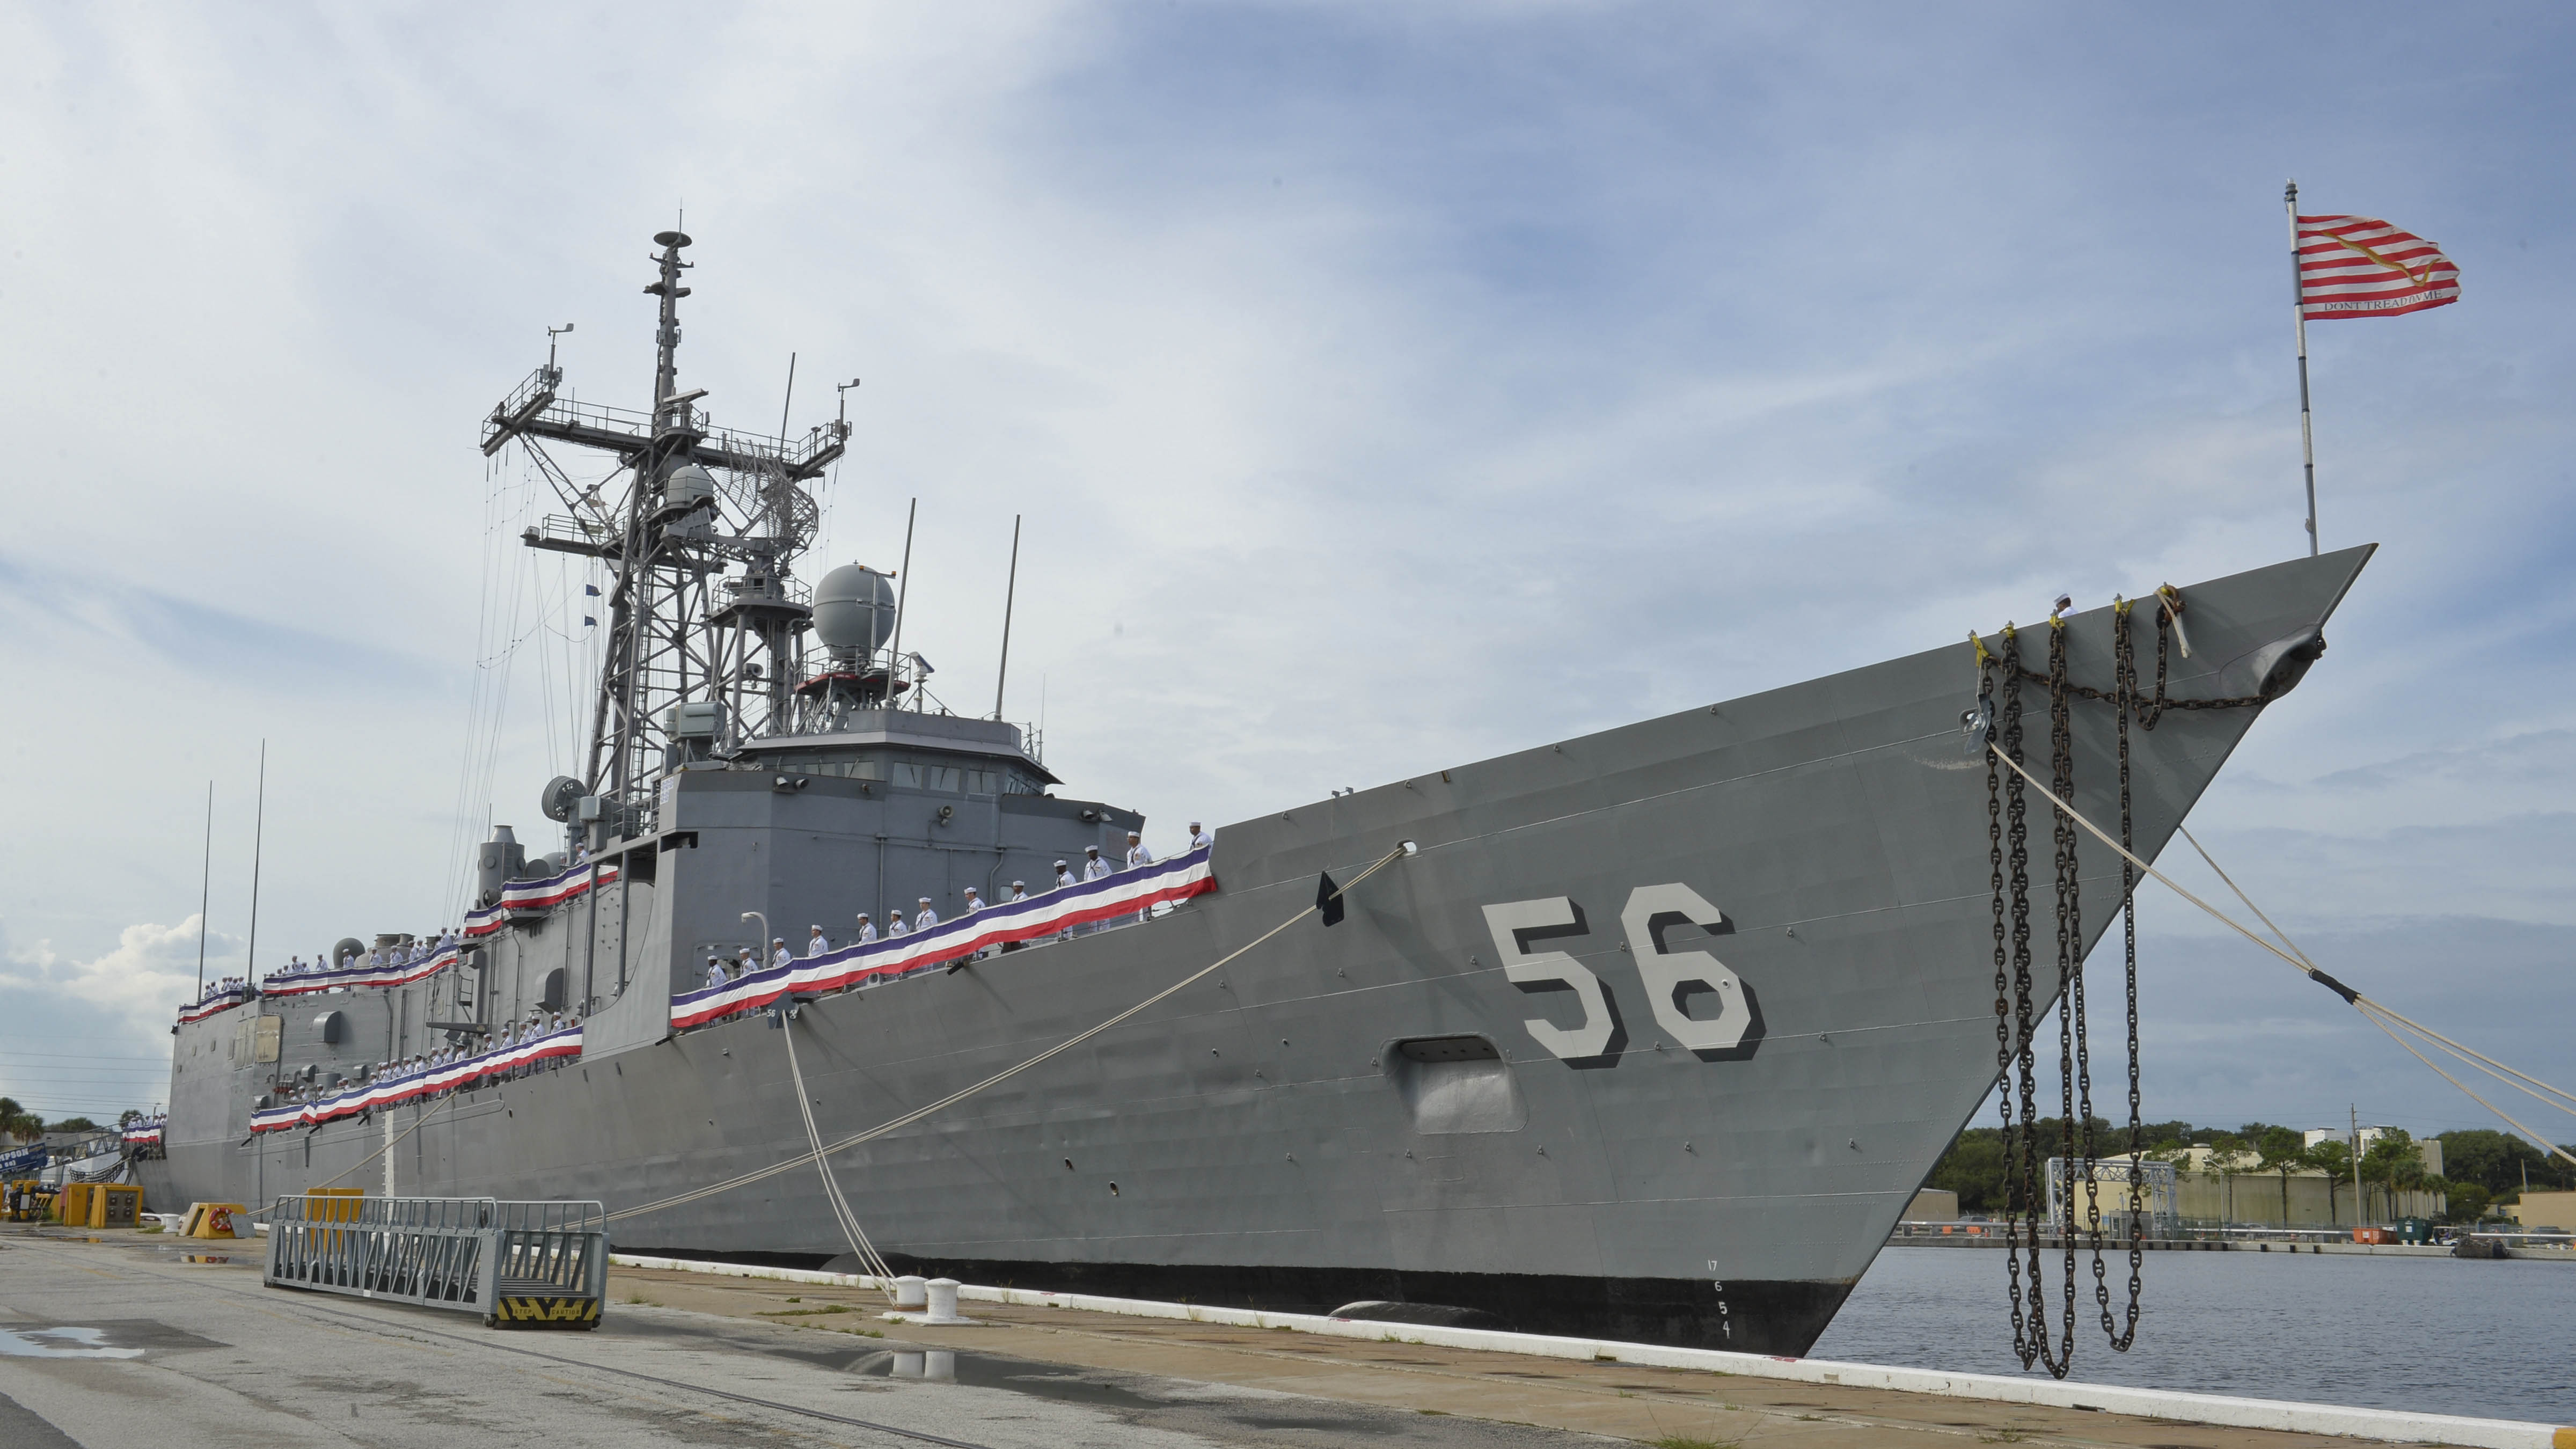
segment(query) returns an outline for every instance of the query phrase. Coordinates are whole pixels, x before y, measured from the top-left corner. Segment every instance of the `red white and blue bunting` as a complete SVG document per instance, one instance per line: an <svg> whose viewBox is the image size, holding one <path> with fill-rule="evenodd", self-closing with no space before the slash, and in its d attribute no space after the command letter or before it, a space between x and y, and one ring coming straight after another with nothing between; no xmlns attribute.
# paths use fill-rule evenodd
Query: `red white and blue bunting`
<svg viewBox="0 0 2576 1449"><path fill-rule="evenodd" d="M134 1124L123 1131L123 1140L129 1147L160 1144L163 1137L163 1123L157 1120Z"/></svg>
<svg viewBox="0 0 2576 1449"><path fill-rule="evenodd" d="M549 878L512 882L505 886L499 903L468 912L462 934L469 939L497 932L513 914L541 913L586 893L592 887L591 864L580 864ZM615 863L600 863L596 882L604 885L617 879L620 871Z"/></svg>
<svg viewBox="0 0 2576 1449"><path fill-rule="evenodd" d="M246 988L238 988L206 998L193 1005L181 1008L177 1018L181 1024L191 1024L203 1021L252 999L252 993Z"/></svg>
<svg viewBox="0 0 2576 1449"><path fill-rule="evenodd" d="M421 981L457 963L460 953L458 946L450 945L419 959L396 965L370 965L362 959L342 969L275 975L263 979L261 994L272 997L317 993L334 988L387 988Z"/></svg>
<svg viewBox="0 0 2576 1449"><path fill-rule="evenodd" d="M767 1006L785 994L812 994L880 981L957 961L994 946L1046 937L1073 927L1138 913L1160 903L1181 901L1217 889L1210 862L1212 847L1200 847L1172 859L1047 892L1024 901L1000 903L920 931L797 960L788 965L752 972L735 981L674 996L670 1019L674 1029L693 1026L739 1011Z"/></svg>
<svg viewBox="0 0 2576 1449"><path fill-rule="evenodd" d="M580 1055L583 1031L577 1025L508 1047L449 1063L390 1076L326 1097L253 1111L251 1123L253 1132L270 1132L298 1126L311 1126L392 1106L440 1092L469 1086L484 1077L542 1060Z"/></svg>

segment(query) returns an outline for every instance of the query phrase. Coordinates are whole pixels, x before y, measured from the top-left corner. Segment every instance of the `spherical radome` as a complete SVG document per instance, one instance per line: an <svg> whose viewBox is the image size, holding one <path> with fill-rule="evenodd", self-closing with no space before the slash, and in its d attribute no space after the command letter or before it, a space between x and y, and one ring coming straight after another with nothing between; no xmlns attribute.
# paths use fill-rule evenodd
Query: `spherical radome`
<svg viewBox="0 0 2576 1449"><path fill-rule="evenodd" d="M893 629L895 594L891 577L863 565L853 564L836 568L826 575L815 590L812 617L815 635L826 647L870 652L884 644Z"/></svg>

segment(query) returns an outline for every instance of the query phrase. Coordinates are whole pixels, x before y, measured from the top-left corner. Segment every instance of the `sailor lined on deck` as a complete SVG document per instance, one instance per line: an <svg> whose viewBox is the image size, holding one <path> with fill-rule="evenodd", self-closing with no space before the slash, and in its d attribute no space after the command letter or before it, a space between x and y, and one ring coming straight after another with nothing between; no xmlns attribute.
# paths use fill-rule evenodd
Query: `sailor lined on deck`
<svg viewBox="0 0 2576 1449"><path fill-rule="evenodd" d="M868 912L859 912L856 917L859 929L855 944L863 945L872 943L878 939L876 929Z"/></svg>
<svg viewBox="0 0 2576 1449"><path fill-rule="evenodd" d="M920 908L914 919L913 926L915 930L923 930L940 924L940 918L933 907L931 898L927 896L919 897L917 903Z"/></svg>
<svg viewBox="0 0 2576 1449"><path fill-rule="evenodd" d="M715 987L727 984L729 978L721 959L711 954L707 960L706 983L707 987Z"/></svg>
<svg viewBox="0 0 2576 1449"><path fill-rule="evenodd" d="M820 926L817 924L810 927L811 934L805 955L808 959L821 956L829 952L831 947Z"/></svg>
<svg viewBox="0 0 2576 1449"><path fill-rule="evenodd" d="M900 937L910 933L904 914L898 909L890 913L887 931L888 938Z"/></svg>
<svg viewBox="0 0 2576 1449"><path fill-rule="evenodd" d="M783 967L791 964L794 958L788 948L784 938L773 938L771 944L772 949L770 963L773 967Z"/></svg>
<svg viewBox="0 0 2576 1449"><path fill-rule="evenodd" d="M1093 880L1105 877L1111 873L1111 867L1101 856L1099 846L1085 846L1086 859L1082 872L1084 880Z"/></svg>
<svg viewBox="0 0 2576 1449"><path fill-rule="evenodd" d="M964 911L971 914L986 908L986 903L982 901L975 887L968 886L963 889Z"/></svg>
<svg viewBox="0 0 2576 1449"><path fill-rule="evenodd" d="M1191 849L1199 849L1213 844L1213 836L1205 830L1200 822L1192 821L1189 826L1190 836L1189 845Z"/></svg>
<svg viewBox="0 0 2576 1449"><path fill-rule="evenodd" d="M1142 842L1140 832L1132 830L1126 833L1129 844L1124 863L1129 869L1154 863L1155 858L1151 852Z"/></svg>
<svg viewBox="0 0 2576 1449"><path fill-rule="evenodd" d="M1060 858L1053 862L1056 874L1055 885L1059 890L1076 884L1076 878L1068 867L1067 860Z"/></svg>

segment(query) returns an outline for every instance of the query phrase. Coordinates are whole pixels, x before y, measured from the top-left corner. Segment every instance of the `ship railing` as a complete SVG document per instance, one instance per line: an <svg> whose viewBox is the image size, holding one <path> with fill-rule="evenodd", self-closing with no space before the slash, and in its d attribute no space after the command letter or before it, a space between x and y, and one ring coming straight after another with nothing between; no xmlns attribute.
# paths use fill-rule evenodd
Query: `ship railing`
<svg viewBox="0 0 2576 1449"><path fill-rule="evenodd" d="M608 1239L602 1205L595 1201L513 1201L488 1198L368 1198L319 1193L278 1197L271 1210L262 1283L268 1286L330 1292L480 1313L489 1324L593 1326L604 1298Z"/></svg>

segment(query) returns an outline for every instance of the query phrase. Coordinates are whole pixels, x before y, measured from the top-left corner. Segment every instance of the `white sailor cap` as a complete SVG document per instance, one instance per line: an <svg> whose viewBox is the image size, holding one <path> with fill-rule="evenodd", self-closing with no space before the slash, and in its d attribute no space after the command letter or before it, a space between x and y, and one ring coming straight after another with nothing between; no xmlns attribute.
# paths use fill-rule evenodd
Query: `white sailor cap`
<svg viewBox="0 0 2576 1449"><path fill-rule="evenodd" d="M1068 862L1064 858L1059 858L1054 861L1054 866L1059 869L1065 868Z"/></svg>
<svg viewBox="0 0 2576 1449"><path fill-rule="evenodd" d="M977 891L975 887L970 886L963 888L963 894L971 896L976 895Z"/></svg>
<svg viewBox="0 0 2576 1449"><path fill-rule="evenodd" d="M1139 831L1133 830L1129 830L1126 835L1132 840L1141 838Z"/></svg>
<svg viewBox="0 0 2576 1449"><path fill-rule="evenodd" d="M918 898L918 904L927 905L931 904L932 898L926 896Z"/></svg>
<svg viewBox="0 0 2576 1449"><path fill-rule="evenodd" d="M871 919L870 914L863 911L857 913L856 919L863 921Z"/></svg>
<svg viewBox="0 0 2576 1449"><path fill-rule="evenodd" d="M783 937L775 937L771 940L773 945L781 945L785 944Z"/></svg>
<svg viewBox="0 0 2576 1449"><path fill-rule="evenodd" d="M1086 853L1095 855L1099 853L1099 847L1095 845L1085 847Z"/></svg>
<svg viewBox="0 0 2576 1449"><path fill-rule="evenodd" d="M1015 889L1024 888L1027 883L1023 880L1014 880L1011 884Z"/></svg>

